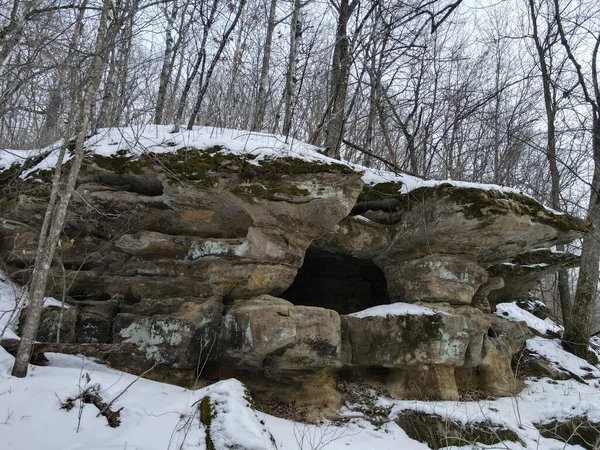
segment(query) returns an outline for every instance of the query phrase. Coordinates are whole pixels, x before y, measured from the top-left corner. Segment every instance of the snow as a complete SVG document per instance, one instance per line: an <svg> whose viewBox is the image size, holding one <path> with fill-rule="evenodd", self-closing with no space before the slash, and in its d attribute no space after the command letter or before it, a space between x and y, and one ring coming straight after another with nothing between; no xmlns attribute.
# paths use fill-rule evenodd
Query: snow
<svg viewBox="0 0 600 450"><path fill-rule="evenodd" d="M526 342L527 348L537 354L551 361L554 366L560 369L569 371L580 377L588 376L591 374L600 379L600 369L590 364L586 361L570 353L565 351L562 347L559 339L547 339L539 337L534 337Z"/></svg>
<svg viewBox="0 0 600 450"><path fill-rule="evenodd" d="M550 318L542 319L539 318L527 311L519 307L516 302L510 302L508 303L499 303L496 307L496 315L503 318L514 321L522 321L526 322L528 327L534 329L540 333L545 334L549 331L557 333L563 330L561 326L560 326Z"/></svg>
<svg viewBox="0 0 600 450"><path fill-rule="evenodd" d="M269 157L292 157L327 163L340 163L340 161L328 157L319 152L319 148L294 139L279 135L214 127L195 127L191 130L180 130L174 134L172 125L145 125L137 127L132 127L101 129L85 143L86 148L98 154L105 156L113 155L120 150L124 150L133 155L139 155L145 152L163 153L176 151L186 147L201 148L223 146L225 151L236 154L254 155L257 161ZM450 184L457 187L465 187L516 193L522 193L518 190L500 185L467 182L452 180L426 180L405 173L395 174L388 171L369 168L357 164L343 163L363 174L363 181L368 184L375 184L385 182L402 182L401 194L423 187L432 187L442 184ZM22 162L29 157L40 154L45 151L51 151L50 155L23 175L24 177L38 169L46 169L55 167L60 144L38 150L22 150L0 149L0 171L5 169L15 162ZM554 211L557 215L562 213Z"/></svg>
<svg viewBox="0 0 600 450"><path fill-rule="evenodd" d="M350 314L348 316L360 318L373 317L399 316L406 315L427 315L444 314L442 312L432 308L419 305L397 302L399 303L395 303L384 305L380 305L366 309L365 310Z"/></svg>
<svg viewBox="0 0 600 450"><path fill-rule="evenodd" d="M17 338L15 333L17 316L15 310L23 301L23 289L12 282L8 276L4 272L0 271L0 338Z"/></svg>

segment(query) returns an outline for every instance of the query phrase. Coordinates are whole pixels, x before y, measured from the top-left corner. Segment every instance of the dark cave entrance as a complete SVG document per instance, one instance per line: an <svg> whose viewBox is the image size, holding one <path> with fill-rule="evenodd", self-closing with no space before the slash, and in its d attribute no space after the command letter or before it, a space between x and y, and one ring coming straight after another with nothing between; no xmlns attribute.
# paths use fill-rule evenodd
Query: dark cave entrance
<svg viewBox="0 0 600 450"><path fill-rule="evenodd" d="M334 253L311 247L306 252L304 263L300 268L293 284L280 296L296 305L316 306L334 310L341 314L348 314L363 310L370 307L389 303L386 279L381 269L370 260L358 258L338 253Z"/></svg>

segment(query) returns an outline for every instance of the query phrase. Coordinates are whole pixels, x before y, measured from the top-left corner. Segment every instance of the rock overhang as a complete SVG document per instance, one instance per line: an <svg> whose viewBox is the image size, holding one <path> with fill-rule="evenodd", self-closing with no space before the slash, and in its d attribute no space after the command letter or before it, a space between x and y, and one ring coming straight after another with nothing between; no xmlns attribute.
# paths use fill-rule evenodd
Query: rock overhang
<svg viewBox="0 0 600 450"><path fill-rule="evenodd" d="M547 210L533 200L519 193L444 184L408 190L406 184L396 181L365 187L360 175L347 166L289 158L257 159L213 147L199 151L186 147L171 153L148 154L137 160L125 151L109 157L89 157L78 184L81 201L74 200L66 231L71 239L59 252L78 300L73 302L82 333L73 340L135 341L163 364L194 371L198 356L278 379L308 378L343 368L360 370L375 366L389 370L388 384L396 396L415 396L425 385L410 380L425 379L431 398L454 399L466 370L479 388L497 393L515 388L509 360L527 334L520 326L509 325L483 313L489 295L503 288L497 278L509 278L491 269L539 247L570 241L587 229L582 221ZM281 295L292 283L309 246L371 261L385 272L389 299L436 305L438 312L431 316L397 315L357 318L313 306L296 305L269 295ZM29 229L38 227L44 202L38 186L31 184L12 205L3 203L3 216L28 223ZM23 255L34 257L35 235L3 225L3 234L16 238L1 249L11 262L21 261L18 274L27 279ZM62 286L61 271L55 269L50 293L58 293ZM219 342L209 354L203 354L208 338ZM193 298L185 301L171 300L176 296ZM93 334L92 324L103 333Z"/></svg>

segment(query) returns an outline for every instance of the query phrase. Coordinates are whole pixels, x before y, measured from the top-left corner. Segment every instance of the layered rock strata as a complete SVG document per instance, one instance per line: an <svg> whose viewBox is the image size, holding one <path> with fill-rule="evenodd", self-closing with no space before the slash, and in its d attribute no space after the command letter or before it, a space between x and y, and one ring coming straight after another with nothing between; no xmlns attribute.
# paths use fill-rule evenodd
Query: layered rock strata
<svg viewBox="0 0 600 450"><path fill-rule="evenodd" d="M488 314L496 303L522 296L553 269L575 265L577 260L536 249L569 242L586 232L586 224L570 216L554 214L523 194L441 184L400 195L400 182L365 187L359 174L346 166L284 158L256 161L252 157L230 154L218 147L138 156L120 152L112 157L89 155L82 170L49 283L48 294L59 298L65 293L69 307L62 315L61 341L72 343L134 343L146 360L180 383L182 374L193 380L204 368L214 376L236 375L258 390L278 390L286 398L332 410L339 399L334 383L339 376L361 377L367 383L383 383L393 397L456 400L462 390L473 389L492 395L510 395L519 388L510 368L511 357L530 334L526 327ZM39 171L5 192L0 204L0 249L13 278L27 283L48 196L48 185L35 180L49 176ZM55 341L59 314L58 306L46 308L38 340ZM351 314L364 308L396 302L413 303L419 312L391 310L377 313ZM141 368L121 360L107 362L140 372Z"/></svg>

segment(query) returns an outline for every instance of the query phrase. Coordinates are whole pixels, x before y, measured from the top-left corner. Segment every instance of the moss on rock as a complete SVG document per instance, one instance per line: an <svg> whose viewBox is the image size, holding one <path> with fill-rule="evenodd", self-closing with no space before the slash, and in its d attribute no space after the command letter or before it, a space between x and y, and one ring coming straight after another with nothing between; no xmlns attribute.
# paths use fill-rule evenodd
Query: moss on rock
<svg viewBox="0 0 600 450"><path fill-rule="evenodd" d="M404 195L400 193L403 183L398 181L399 182L383 182L372 185L366 184L363 189L357 200L357 203L369 202L371 201L393 199L401 199Z"/></svg>
<svg viewBox="0 0 600 450"><path fill-rule="evenodd" d="M212 440L210 433L211 425L213 418L213 410L209 396L205 396L201 401L199 406L200 412L200 419L201 423L205 426L205 438L206 450L215 450L215 446Z"/></svg>
<svg viewBox="0 0 600 450"><path fill-rule="evenodd" d="M87 156L86 164L94 164L99 167L122 175L126 173L139 174L146 168L154 166L160 171L165 173L168 181L188 184L200 189L214 188L219 178L218 174L223 172L239 175L241 181L249 184L238 188L234 193L247 199L256 198L268 198L280 193L285 196L308 196L308 191L290 186L281 180L282 176L315 173L338 173L349 174L355 172L350 167L342 164L313 161L290 157L267 157L257 162L253 162L258 156L251 154L236 154L228 152L220 145L202 149L187 147L173 152L157 153L148 152L139 156L128 154L127 150L118 150L115 154L108 156L93 154Z"/></svg>
<svg viewBox="0 0 600 450"><path fill-rule="evenodd" d="M446 198L453 200L456 204L461 206L466 219L484 219L493 215L498 216L513 214L521 216L527 215L532 217L532 221L545 224L561 231L567 231L574 230L584 232L589 230L584 221L566 214L556 214L548 210L538 202L525 194L491 189L483 189L471 187L454 186L448 183L444 183L436 186L418 188L401 197L403 210L411 210L414 206L422 204L431 199L441 200Z"/></svg>

